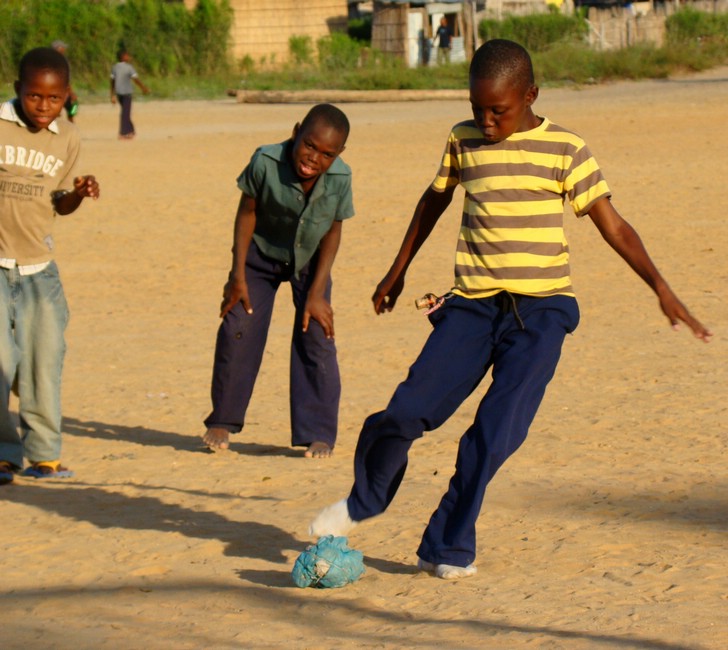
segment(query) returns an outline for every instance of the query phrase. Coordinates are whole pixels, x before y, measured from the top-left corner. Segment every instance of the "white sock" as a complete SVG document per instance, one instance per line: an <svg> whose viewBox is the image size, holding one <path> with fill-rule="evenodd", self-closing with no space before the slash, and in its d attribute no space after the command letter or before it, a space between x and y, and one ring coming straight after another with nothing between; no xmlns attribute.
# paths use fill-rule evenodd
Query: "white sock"
<svg viewBox="0 0 728 650"><path fill-rule="evenodd" d="M342 536L346 536L348 533L357 523L350 518L346 499L341 500L323 509L310 524L309 529L310 535L317 538L327 535Z"/></svg>
<svg viewBox="0 0 728 650"><path fill-rule="evenodd" d="M473 564L463 567L445 564L435 564L419 559L418 562L418 570L434 573L439 578L447 580L453 580L472 576L477 573L477 568Z"/></svg>

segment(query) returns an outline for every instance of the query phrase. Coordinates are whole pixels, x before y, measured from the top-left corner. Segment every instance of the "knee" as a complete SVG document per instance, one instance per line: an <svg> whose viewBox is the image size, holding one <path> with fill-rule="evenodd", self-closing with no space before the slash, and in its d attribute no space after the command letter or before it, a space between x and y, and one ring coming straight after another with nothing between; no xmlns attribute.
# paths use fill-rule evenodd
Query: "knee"
<svg viewBox="0 0 728 650"><path fill-rule="evenodd" d="M365 421L361 434L361 438L371 444L380 439L398 439L411 441L422 437L424 430L423 422L415 417L406 417L400 413L388 409L369 416Z"/></svg>

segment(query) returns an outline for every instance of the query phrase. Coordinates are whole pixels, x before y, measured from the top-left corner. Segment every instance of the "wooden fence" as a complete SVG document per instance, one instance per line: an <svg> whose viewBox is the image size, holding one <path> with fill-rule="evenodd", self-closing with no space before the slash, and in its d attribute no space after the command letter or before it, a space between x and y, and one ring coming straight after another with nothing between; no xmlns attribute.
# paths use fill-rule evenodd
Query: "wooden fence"
<svg viewBox="0 0 728 650"><path fill-rule="evenodd" d="M623 7L598 8L594 7L588 8L589 44L594 48L604 50L621 48L641 43L652 43L659 47L665 43L665 18L679 9L688 6L700 11L712 13L728 13L728 0L688 0L681 2L677 0L642 0ZM493 0L486 11L479 17L502 18L509 15L524 15L548 11L546 3L542 0ZM564 0L560 10L568 14L574 11L573 0Z"/></svg>

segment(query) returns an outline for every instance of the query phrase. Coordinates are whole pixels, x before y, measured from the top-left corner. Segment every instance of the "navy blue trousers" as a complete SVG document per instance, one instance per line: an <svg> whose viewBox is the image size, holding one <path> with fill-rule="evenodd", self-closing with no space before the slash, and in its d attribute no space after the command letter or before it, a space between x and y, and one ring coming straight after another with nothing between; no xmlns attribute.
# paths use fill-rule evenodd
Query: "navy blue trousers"
<svg viewBox="0 0 728 650"><path fill-rule="evenodd" d="M120 136L135 135L135 129L131 119L131 114L133 95L131 94L116 95L120 106L120 123L119 132Z"/></svg>
<svg viewBox="0 0 728 650"><path fill-rule="evenodd" d="M302 316L318 259L317 255L300 271L298 279L294 276L292 266L268 258L251 242L246 263L246 278L254 314L247 314L240 302L224 317L217 334L211 393L213 410L204 422L207 427L220 427L237 434L243 427L246 413L261 364L273 310L276 292L284 281L291 285L295 315L292 338L290 364L290 406L292 446L307 446L316 441L326 442L333 448L336 439L341 385L334 339L326 339L323 329L317 321L310 319L307 333L302 331ZM330 277L325 292L326 299L330 302L332 285Z"/></svg>
<svg viewBox="0 0 728 650"><path fill-rule="evenodd" d="M579 312L576 299L565 296L534 298L503 293L487 299L470 299L454 296L430 316L434 329L404 382L399 385L385 410L371 415L366 419L358 441L354 463L355 481L347 503L350 516L357 521L381 514L392 501L406 471L409 448L415 439L443 424L481 382L488 370L492 367L492 381L478 408L474 421L460 440L455 473L444 496L430 519L417 552L420 558L431 563L467 566L474 561L476 549L475 527L487 485L504 462L523 442L558 363L563 339L578 326Z"/></svg>

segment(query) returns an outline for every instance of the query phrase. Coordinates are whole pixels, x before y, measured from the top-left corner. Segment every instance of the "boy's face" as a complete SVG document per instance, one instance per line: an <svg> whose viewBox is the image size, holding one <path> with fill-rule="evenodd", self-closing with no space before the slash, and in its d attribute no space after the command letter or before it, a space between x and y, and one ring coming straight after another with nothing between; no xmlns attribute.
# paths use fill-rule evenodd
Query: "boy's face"
<svg viewBox="0 0 728 650"><path fill-rule="evenodd" d="M293 134L292 160L295 172L302 181L314 179L326 172L334 161L345 149L345 138L343 133L325 122L319 120L303 128L298 124L294 127Z"/></svg>
<svg viewBox="0 0 728 650"><path fill-rule="evenodd" d="M68 94L68 83L64 76L51 69L29 69L24 80L15 82L15 90L18 98L23 120L32 128L39 130L45 129L58 117L62 110Z"/></svg>
<svg viewBox="0 0 728 650"><path fill-rule="evenodd" d="M539 125L540 121L533 113L531 107L538 95L538 88L534 85L525 89L506 77L480 79L470 78L470 102L476 124L487 141L491 143L500 142L515 133L529 130Z"/></svg>

